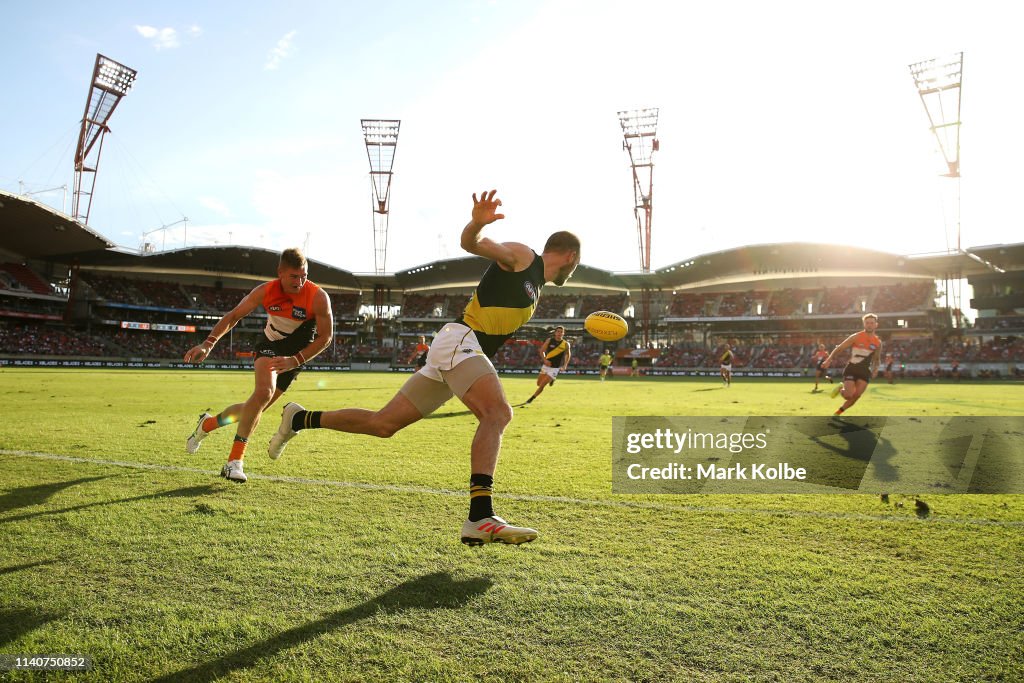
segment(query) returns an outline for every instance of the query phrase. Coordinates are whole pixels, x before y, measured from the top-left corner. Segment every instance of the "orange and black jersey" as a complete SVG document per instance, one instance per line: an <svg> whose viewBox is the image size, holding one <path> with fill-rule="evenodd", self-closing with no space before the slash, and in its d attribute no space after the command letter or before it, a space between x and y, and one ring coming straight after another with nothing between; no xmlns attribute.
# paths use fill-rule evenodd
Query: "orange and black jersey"
<svg viewBox="0 0 1024 683"><path fill-rule="evenodd" d="M304 339L299 349L310 343L316 335L316 322L313 306L316 295L321 288L308 279L298 294L291 294L284 291L279 278L269 282L264 294L262 304L268 317L264 332L267 339L275 342L296 337L296 342L300 339Z"/></svg>
<svg viewBox="0 0 1024 683"><path fill-rule="evenodd" d="M815 365L819 366L828 358L829 352L824 350L816 351L812 357L812 361Z"/></svg>
<svg viewBox="0 0 1024 683"><path fill-rule="evenodd" d="M564 361L564 356L569 350L569 342L563 338L560 342L551 337L544 346L543 353L546 359L551 362L552 367L560 367Z"/></svg>
<svg viewBox="0 0 1024 683"><path fill-rule="evenodd" d="M504 271L495 261L490 264L473 294L460 320L456 321L473 329L484 353L491 358L506 340L532 317L540 296L541 288L545 284L543 259L534 252L534 259L525 270L517 272Z"/></svg>
<svg viewBox="0 0 1024 683"><path fill-rule="evenodd" d="M881 347L882 343L880 339L877 335L862 331L855 334L850 348L851 352L851 357L848 364L855 365L863 363L869 365Z"/></svg>

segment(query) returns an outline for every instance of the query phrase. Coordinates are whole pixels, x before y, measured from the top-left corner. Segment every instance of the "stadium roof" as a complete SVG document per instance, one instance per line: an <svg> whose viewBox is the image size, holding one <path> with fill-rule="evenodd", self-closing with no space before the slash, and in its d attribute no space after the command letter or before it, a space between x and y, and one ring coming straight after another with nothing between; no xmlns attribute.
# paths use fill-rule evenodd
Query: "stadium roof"
<svg viewBox="0 0 1024 683"><path fill-rule="evenodd" d="M28 197L0 191L0 248L30 259L42 259L62 261L70 261L75 255L88 251L109 249L115 246L104 237L66 215Z"/></svg>
<svg viewBox="0 0 1024 683"><path fill-rule="evenodd" d="M760 281L817 277L865 276L946 278L957 275L967 277L1024 269L1024 243L980 246L962 252L916 255L900 255L856 247L807 243L782 243L745 246L691 257L648 273L609 271L581 264L566 289L681 289L722 284L752 284ZM147 254L116 246L100 234L32 198L0 191L0 249L27 259L70 263L77 260L81 265L141 272L235 276L248 279L270 277L276 270L278 252L258 247L224 246L193 247ZM377 286L408 291L475 286L487 264L483 258L470 256L427 263L388 275L358 274L311 259L310 279L330 287L366 290Z"/></svg>
<svg viewBox="0 0 1024 683"><path fill-rule="evenodd" d="M112 249L79 254L78 263L86 267L114 268L120 271L130 271L150 273L168 273L216 276L235 276L248 279L267 279L275 276L281 252L256 247L217 246L187 248L148 254L142 254L122 249ZM339 288L361 289L367 286L350 272L310 259L308 263L309 278L320 285Z"/></svg>

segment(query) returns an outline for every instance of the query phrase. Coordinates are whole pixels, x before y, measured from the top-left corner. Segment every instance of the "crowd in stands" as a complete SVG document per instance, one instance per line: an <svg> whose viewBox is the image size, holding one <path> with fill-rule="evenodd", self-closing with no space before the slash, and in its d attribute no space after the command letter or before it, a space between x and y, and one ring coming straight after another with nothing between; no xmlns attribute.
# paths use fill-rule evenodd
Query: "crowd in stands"
<svg viewBox="0 0 1024 683"><path fill-rule="evenodd" d="M68 328L50 327L33 323L0 323L0 353L9 354L35 354L51 356L102 356L111 355L108 337Z"/></svg>
<svg viewBox="0 0 1024 683"><path fill-rule="evenodd" d="M612 295L592 296L583 296L580 303L580 309L575 317L582 318L596 311L610 311L621 315L625 308L627 298L625 294L610 294Z"/></svg>
<svg viewBox="0 0 1024 683"><path fill-rule="evenodd" d="M812 304L814 314L860 313L861 302L870 302L866 308L877 313L890 313L921 310L931 307L931 299L934 294L934 285L930 282L886 285L873 288L851 287L837 287L813 289L786 289L775 291L754 291L713 293L679 292L668 302L668 317L700 317L784 316L807 315L807 302ZM758 302L762 304L760 314L757 309Z"/></svg>
<svg viewBox="0 0 1024 683"><path fill-rule="evenodd" d="M66 356L88 356L177 360L192 345L201 341L202 331L194 334L120 329L113 326L85 330L57 324L0 318L0 353L17 355ZM883 366L891 359L896 368L927 363L949 372L953 364L985 363L1014 364L1024 359L1024 338L996 338L982 342L974 336L969 341L953 338L941 341L930 338L903 339L886 342ZM818 341L795 336L789 339L743 341L733 346L733 368L793 369L804 370L813 368L812 356ZM385 362L408 367L415 362L416 338L403 337L401 343L393 344L380 340L339 336L318 359L324 363ZM720 344L706 345L692 340L661 347L655 365L660 368L717 369L724 347ZM495 366L502 369L539 367L537 350L542 339L509 339L494 358ZM211 360L232 361L249 356L260 336L258 332L236 330L230 340L222 340L211 355ZM572 368L596 368L602 351L607 347L614 352L614 346L587 340L572 340ZM848 351L835 359L832 368L841 369L850 357ZM829 351L843 339L823 339ZM919 368L908 372L916 376L925 376Z"/></svg>
<svg viewBox="0 0 1024 683"><path fill-rule="evenodd" d="M333 315L338 318L350 318L357 315L360 301L360 296L358 292L351 292L347 293L330 293L330 297Z"/></svg>
<svg viewBox="0 0 1024 683"><path fill-rule="evenodd" d="M855 312L860 302L867 299L867 295L861 287L831 287L824 290L817 312L823 314L839 314Z"/></svg>
<svg viewBox="0 0 1024 683"><path fill-rule="evenodd" d="M405 296L402 306L400 317L407 318L440 318L444 315L445 294L439 294L425 295L419 294L409 294Z"/></svg>
<svg viewBox="0 0 1024 683"><path fill-rule="evenodd" d="M567 317L566 313L570 308L573 309L573 314L579 308L578 297L569 295L549 294L544 294L540 299L534 313L534 319L563 319Z"/></svg>
<svg viewBox="0 0 1024 683"><path fill-rule="evenodd" d="M897 312L920 310L931 306L935 293L934 283L930 281L911 284L898 284L879 287L869 306L872 312L878 313Z"/></svg>
<svg viewBox="0 0 1024 683"><path fill-rule="evenodd" d="M1019 331L1024 329L1024 315L1002 315L990 317L979 317L975 322L975 328L982 330L991 330L996 332L1006 330L1014 330Z"/></svg>

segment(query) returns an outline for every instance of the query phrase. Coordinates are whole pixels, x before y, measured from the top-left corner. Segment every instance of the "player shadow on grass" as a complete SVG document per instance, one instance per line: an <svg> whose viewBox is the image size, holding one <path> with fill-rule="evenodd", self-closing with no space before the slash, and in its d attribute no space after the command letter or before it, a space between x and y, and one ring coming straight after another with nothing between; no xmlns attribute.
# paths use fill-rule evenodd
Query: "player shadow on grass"
<svg viewBox="0 0 1024 683"><path fill-rule="evenodd" d="M116 475L105 475L37 485L15 488L0 496L0 513L23 507L28 507L45 503L51 497L67 488L81 484L89 483L109 478Z"/></svg>
<svg viewBox="0 0 1024 683"><path fill-rule="evenodd" d="M23 570L53 564L57 561L56 560L45 560L27 563L19 565L15 565L0 567L0 575L8 574Z"/></svg>
<svg viewBox="0 0 1024 683"><path fill-rule="evenodd" d="M4 648L22 636L50 622L59 619L60 615L29 609L12 608L0 610L0 648Z"/></svg>
<svg viewBox="0 0 1024 683"><path fill-rule="evenodd" d="M455 609L463 607L472 599L486 592L494 582L489 577L454 581L448 572L436 572L418 578L407 580L379 596L355 606L332 613L319 620L293 628L242 649L206 663L153 679L153 683L175 683L187 681L214 681L234 671L248 669L288 649L314 640L322 635L370 617L418 609L424 610Z"/></svg>
<svg viewBox="0 0 1024 683"><path fill-rule="evenodd" d="M24 520L47 515L54 515L83 510L95 507L162 498L196 497L218 492L223 488L213 484L188 487L146 495L89 503L65 508L27 513L4 518L0 518L0 524L8 522Z"/></svg>

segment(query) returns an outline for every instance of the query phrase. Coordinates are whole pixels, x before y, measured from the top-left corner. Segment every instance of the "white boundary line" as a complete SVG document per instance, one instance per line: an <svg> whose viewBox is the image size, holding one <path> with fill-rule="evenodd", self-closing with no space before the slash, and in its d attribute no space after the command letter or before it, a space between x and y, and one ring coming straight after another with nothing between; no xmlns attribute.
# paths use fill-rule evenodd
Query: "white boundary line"
<svg viewBox="0 0 1024 683"><path fill-rule="evenodd" d="M717 514L734 514L791 517L804 517L861 521L1013 527L1024 527L1024 521L1008 521L930 517L926 519L888 515L875 515L863 513L822 512L814 511L753 509L691 505L670 505L641 501L581 499L568 497L522 494L501 494L499 499L529 502L546 502L575 505L674 512L693 512ZM248 479L297 484L312 485L414 494L425 494L464 498L467 492L426 487L354 482L251 473L247 473ZM82 464L87 464L169 472L215 475L211 470L201 468L88 458L32 451L0 449L0 455L5 455Z"/></svg>

